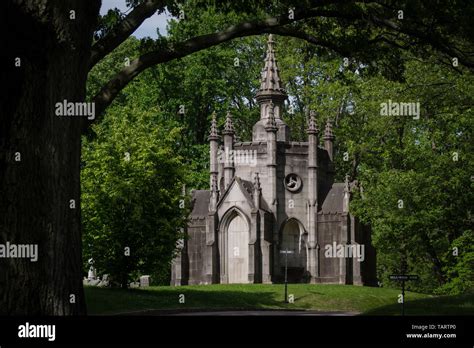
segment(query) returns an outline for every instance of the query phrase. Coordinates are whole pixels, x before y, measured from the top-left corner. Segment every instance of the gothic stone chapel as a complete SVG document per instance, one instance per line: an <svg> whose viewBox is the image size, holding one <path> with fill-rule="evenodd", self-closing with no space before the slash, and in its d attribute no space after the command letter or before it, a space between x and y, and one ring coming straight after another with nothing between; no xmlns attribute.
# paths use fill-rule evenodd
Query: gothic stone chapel
<svg viewBox="0 0 474 348"><path fill-rule="evenodd" d="M289 128L282 118L286 93L282 86L275 56L273 37L270 35L259 89L255 97L260 106L260 120L254 125L251 142L236 142L232 119L229 112L222 132L223 145L213 116L209 138L210 146L210 190L196 190L192 192L192 209L187 230L188 237L182 244L182 248L172 265L172 285L224 283L273 283L283 281L287 256L288 282L355 284L373 284L375 276L375 252L370 243L370 230L359 223L348 211L351 186L348 181L341 183L334 183L334 138L331 121L327 121L322 139L325 147L319 147L319 132L314 113L310 113L307 131L307 142L291 142ZM294 253L283 254L287 250Z"/></svg>

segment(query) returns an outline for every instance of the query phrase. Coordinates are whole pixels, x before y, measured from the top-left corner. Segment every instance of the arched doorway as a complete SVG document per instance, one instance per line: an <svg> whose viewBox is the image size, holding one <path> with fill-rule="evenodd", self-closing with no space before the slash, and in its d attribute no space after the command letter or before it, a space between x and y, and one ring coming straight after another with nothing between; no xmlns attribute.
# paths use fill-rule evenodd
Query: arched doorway
<svg viewBox="0 0 474 348"><path fill-rule="evenodd" d="M307 234L299 221L295 219L289 219L284 225L282 231L280 249L281 251L286 250L292 251L292 253L287 255L288 257L288 281L295 283L305 282L305 278L307 269L307 243L306 245ZM280 268L281 274L284 274L285 260L286 255L280 252Z"/></svg>
<svg viewBox="0 0 474 348"><path fill-rule="evenodd" d="M247 223L239 214L235 214L235 215L230 222L227 229L227 252L228 258L227 262L228 268L228 283L248 283L249 263L249 231Z"/></svg>

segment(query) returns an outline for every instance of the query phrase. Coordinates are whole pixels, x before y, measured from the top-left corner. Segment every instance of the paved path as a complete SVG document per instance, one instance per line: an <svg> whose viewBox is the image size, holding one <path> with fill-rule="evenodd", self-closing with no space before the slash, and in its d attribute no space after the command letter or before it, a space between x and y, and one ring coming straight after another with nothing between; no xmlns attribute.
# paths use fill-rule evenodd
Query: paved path
<svg viewBox="0 0 474 348"><path fill-rule="evenodd" d="M311 311L286 311L282 310L268 311L251 310L249 311L226 311L204 312L191 312L181 313L167 314L173 316L354 316L360 314L356 312L333 312Z"/></svg>
<svg viewBox="0 0 474 348"><path fill-rule="evenodd" d="M233 309L225 310L208 311L198 310L189 310L185 311L177 310L157 310L151 309L147 310L119 313L115 314L120 316L124 315L126 316L130 315L135 316L354 316L360 314L359 312L326 311L302 310L231 310Z"/></svg>

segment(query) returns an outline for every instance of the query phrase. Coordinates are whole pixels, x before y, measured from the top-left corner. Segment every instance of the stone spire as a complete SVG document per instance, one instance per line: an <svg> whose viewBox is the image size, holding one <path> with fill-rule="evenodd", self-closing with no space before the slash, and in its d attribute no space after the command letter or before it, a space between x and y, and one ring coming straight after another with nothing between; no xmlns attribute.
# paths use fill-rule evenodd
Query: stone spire
<svg viewBox="0 0 474 348"><path fill-rule="evenodd" d="M318 136L319 132L315 117L315 112L311 110L309 114L307 133L308 135L308 150L307 173L307 195L308 199L307 208L308 217L307 221L308 231L307 243L308 249L308 270L310 277L310 282L315 283L320 275L319 264L318 251L320 247L318 243L318 188L319 184L318 179L318 146L319 140Z"/></svg>
<svg viewBox="0 0 474 348"><path fill-rule="evenodd" d="M258 209L260 208L260 204L261 188L260 180L258 171L257 173L256 171L254 178L254 184L253 182L254 189L253 196L255 208Z"/></svg>
<svg viewBox="0 0 474 348"><path fill-rule="evenodd" d="M219 195L217 184L218 170L218 149L219 137L217 128L216 113L213 111L210 131L208 139L210 144L210 185L211 195L209 207L209 211L213 212L216 208Z"/></svg>
<svg viewBox="0 0 474 348"><path fill-rule="evenodd" d="M210 131L209 135L208 140L218 140L219 138L218 131L217 127L216 114L214 111L212 114L212 118Z"/></svg>
<svg viewBox="0 0 474 348"><path fill-rule="evenodd" d="M334 141L335 137L333 133L332 121L328 118L325 129L324 137L323 138L324 142L324 146L327 151L328 154L331 161L333 161L334 155Z"/></svg>
<svg viewBox="0 0 474 348"><path fill-rule="evenodd" d="M227 114L223 132L222 133L224 137L224 153L227 154L233 154L235 130L232 121L232 116L230 112L227 112ZM224 163L224 187L226 190L229 186L234 176L235 167L234 166L234 161L233 156L228 156L226 154Z"/></svg>
<svg viewBox="0 0 474 348"><path fill-rule="evenodd" d="M232 120L232 116L230 112L227 112L226 119L224 127L223 135L224 134L234 135L235 133L235 131Z"/></svg>
<svg viewBox="0 0 474 348"><path fill-rule="evenodd" d="M346 175L345 178L344 189L343 208L343 212L349 212L350 191L349 175Z"/></svg>
<svg viewBox="0 0 474 348"><path fill-rule="evenodd" d="M333 133L333 129L332 122L328 117L326 124L325 129L324 139L333 139L335 138Z"/></svg>
<svg viewBox="0 0 474 348"><path fill-rule="evenodd" d="M208 212L213 212L215 211L217 207L217 203L219 199L219 193L217 181L217 176L212 176L211 179L211 193L208 210L210 211Z"/></svg>
<svg viewBox="0 0 474 348"><path fill-rule="evenodd" d="M273 36L271 33L268 38L266 55L264 68L261 73L261 77L260 88L257 94L257 99L267 96L277 97L279 99L285 100L287 96L286 91L282 87L282 83L279 75L279 71L275 54Z"/></svg>
<svg viewBox="0 0 474 348"><path fill-rule="evenodd" d="M254 178L254 189L260 191L261 189L261 185L260 181L259 174L260 173L256 172Z"/></svg>
<svg viewBox="0 0 474 348"><path fill-rule="evenodd" d="M308 123L307 134L314 134L318 135L319 134L319 130L315 117L316 113L312 110L310 112Z"/></svg>
<svg viewBox="0 0 474 348"><path fill-rule="evenodd" d="M282 86L282 82L280 78L274 46L273 35L269 34L267 46L268 45L263 69L261 73L260 87L256 94L256 99L260 107L260 120L254 126L252 132L252 141L259 142L267 141L268 136L266 130L271 107L274 113L274 117L277 130L277 141L282 142L286 142L290 140L290 131L288 125L284 122L282 118L284 107L284 103L288 96Z"/></svg>

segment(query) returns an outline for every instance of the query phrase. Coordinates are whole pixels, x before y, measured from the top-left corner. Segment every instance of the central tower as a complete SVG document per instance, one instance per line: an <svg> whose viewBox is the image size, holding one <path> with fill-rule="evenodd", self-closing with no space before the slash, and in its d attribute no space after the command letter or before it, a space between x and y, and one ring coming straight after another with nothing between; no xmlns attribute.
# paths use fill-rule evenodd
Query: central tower
<svg viewBox="0 0 474 348"><path fill-rule="evenodd" d="M275 54L273 37L270 33L267 43L267 50L264 67L261 73L261 80L260 87L256 95L256 99L260 106L260 119L253 127L253 142L267 141L267 132L265 128L271 113L270 109L272 104L274 114L275 122L277 129L276 140L285 142L290 140L289 128L282 119L282 113L284 106L284 102L288 97L282 85L281 80L279 75L279 71Z"/></svg>
<svg viewBox="0 0 474 348"><path fill-rule="evenodd" d="M316 113L309 111L307 141L291 141L289 128L282 118L287 95L280 78L272 34L268 38L265 60L256 99L260 108L260 117L253 127L252 141L237 141L231 112L227 113L221 136L218 131L216 115L212 116L209 139L210 145L210 186L208 190L193 191L192 208L183 250L174 262L172 284L247 283L268 283L283 282L286 273L289 282L356 284L369 283L375 272L375 257L370 245L370 235L348 211L350 196L350 183L334 183L334 137L332 124L329 119L321 138ZM326 250L336 245L345 249L366 246L366 264L345 256L327 254ZM288 256L281 251L292 251ZM324 140L324 146L320 146L320 140Z"/></svg>

